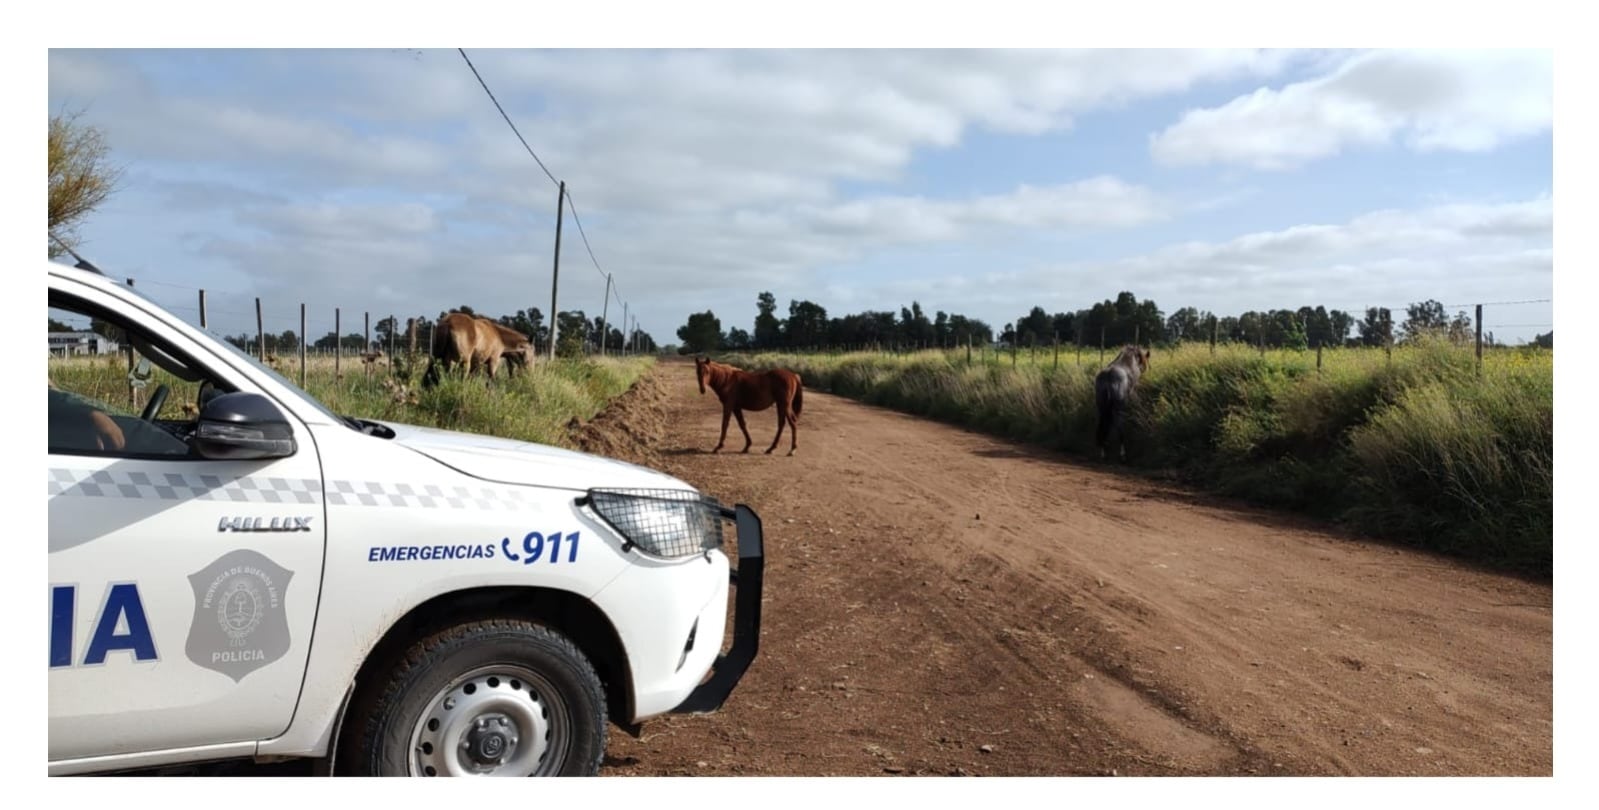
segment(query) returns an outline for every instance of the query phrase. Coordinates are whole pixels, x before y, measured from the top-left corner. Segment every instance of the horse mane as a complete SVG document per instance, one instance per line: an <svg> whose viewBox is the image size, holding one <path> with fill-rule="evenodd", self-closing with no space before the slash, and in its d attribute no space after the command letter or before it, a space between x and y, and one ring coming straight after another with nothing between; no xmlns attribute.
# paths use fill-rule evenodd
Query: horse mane
<svg viewBox="0 0 1599 810"><path fill-rule="evenodd" d="M1143 352L1138 346L1131 344L1125 344L1121 349L1116 358L1111 361L1110 366L1121 366L1135 370L1140 370L1144 367L1145 363L1142 357Z"/></svg>

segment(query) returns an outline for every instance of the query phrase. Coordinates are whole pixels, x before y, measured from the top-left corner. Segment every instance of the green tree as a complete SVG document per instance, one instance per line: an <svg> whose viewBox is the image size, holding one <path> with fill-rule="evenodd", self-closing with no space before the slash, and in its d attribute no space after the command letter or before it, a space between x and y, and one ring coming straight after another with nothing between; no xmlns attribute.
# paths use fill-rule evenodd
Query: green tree
<svg viewBox="0 0 1599 810"><path fill-rule="evenodd" d="M1210 336L1202 331L1204 325L1208 324L1208 319L1202 319L1198 310L1193 307L1183 307L1176 311L1167 319L1166 328L1167 335L1174 341L1189 341L1206 340Z"/></svg>
<svg viewBox="0 0 1599 810"><path fill-rule="evenodd" d="M556 355L562 357L577 357L582 355L589 344L591 327L585 312L581 310L559 312L556 319L557 334L556 341Z"/></svg>
<svg viewBox="0 0 1599 810"><path fill-rule="evenodd" d="M86 216L100 206L115 189L122 171L108 162L109 151L103 134L99 129L78 123L78 113L50 115L48 142L48 204L47 237L48 256L53 258L64 252L57 239L71 246L77 243L76 230Z"/></svg>
<svg viewBox="0 0 1599 810"><path fill-rule="evenodd" d="M758 295L757 303L758 313L754 325L753 341L756 348L767 349L778 347L781 342L781 323L775 315L776 304L774 295L769 292L763 292Z"/></svg>
<svg viewBox="0 0 1599 810"><path fill-rule="evenodd" d="M825 309L809 300L799 301L791 300L788 319L784 322L784 334L786 345L792 348L813 348L821 346L826 340L828 333L828 321Z"/></svg>
<svg viewBox="0 0 1599 810"><path fill-rule="evenodd" d="M1393 338L1393 325L1391 311L1387 308L1368 308L1365 317L1359 324L1360 340L1363 345L1377 347L1390 345Z"/></svg>
<svg viewBox="0 0 1599 810"><path fill-rule="evenodd" d="M1054 321L1043 308L1034 305L1027 316L1016 321L1015 331L1020 344L1026 346L1034 346L1048 344L1053 340L1054 330Z"/></svg>
<svg viewBox="0 0 1599 810"><path fill-rule="evenodd" d="M1331 310L1328 316L1330 327L1330 345L1342 347L1348 338L1350 330L1356 321L1350 313L1339 310Z"/></svg>
<svg viewBox="0 0 1599 810"><path fill-rule="evenodd" d="M1409 304L1406 309L1406 318L1402 325L1404 340L1411 341L1424 334L1441 332L1447 329L1449 321L1442 304L1434 299L1422 302Z"/></svg>
<svg viewBox="0 0 1599 810"><path fill-rule="evenodd" d="M629 351L642 354L649 354L659 352L661 348L648 333L640 329L636 328L630 333L628 347Z"/></svg>
<svg viewBox="0 0 1599 810"><path fill-rule="evenodd" d="M678 328L677 335L682 342L681 351L690 353L714 351L720 347L722 333L719 320L710 309L702 313L694 313L689 316L686 324Z"/></svg>

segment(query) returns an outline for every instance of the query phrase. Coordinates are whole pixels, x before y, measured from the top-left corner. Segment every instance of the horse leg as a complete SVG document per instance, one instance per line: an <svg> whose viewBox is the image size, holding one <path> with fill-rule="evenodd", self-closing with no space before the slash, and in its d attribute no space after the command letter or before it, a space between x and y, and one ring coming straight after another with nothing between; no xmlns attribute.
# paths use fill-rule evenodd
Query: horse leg
<svg viewBox="0 0 1599 810"><path fill-rule="evenodd" d="M718 443L712 452L716 453L720 451L725 443L726 435L732 410L730 408L724 407L722 418L721 437Z"/></svg>
<svg viewBox="0 0 1599 810"><path fill-rule="evenodd" d="M788 418L787 408L780 402L776 404L775 409L777 413L777 432L771 445L765 453L770 455L775 449L781 437Z"/></svg>
<svg viewBox="0 0 1599 810"><path fill-rule="evenodd" d="M791 457L797 449L797 416L791 405L785 414L789 425L791 440L791 448L788 454Z"/></svg>
<svg viewBox="0 0 1599 810"><path fill-rule="evenodd" d="M1126 463L1125 440L1125 403L1116 409L1113 424L1114 437L1118 451L1118 458L1120 463Z"/></svg>
<svg viewBox="0 0 1599 810"><path fill-rule="evenodd" d="M742 411L742 409L735 409L734 413L741 431L746 439L746 444L741 452L747 453L752 442L752 440L748 431Z"/></svg>

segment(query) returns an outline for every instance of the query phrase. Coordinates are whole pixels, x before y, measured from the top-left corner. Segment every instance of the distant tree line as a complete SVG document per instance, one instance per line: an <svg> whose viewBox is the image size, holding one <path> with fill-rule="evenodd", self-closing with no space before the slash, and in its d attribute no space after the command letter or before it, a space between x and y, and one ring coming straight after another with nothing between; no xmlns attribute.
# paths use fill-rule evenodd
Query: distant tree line
<svg viewBox="0 0 1599 810"><path fill-rule="evenodd" d="M719 318L711 311L691 314L686 324L676 331L684 353L717 350L799 350L829 348L951 348L971 343L975 345L990 343L995 337L992 328L980 319L938 311L930 318L916 301L897 314L891 311L866 311L841 317L829 317L825 308L809 300L790 300L787 318L778 318L775 295L764 291L757 296L753 333L736 326L724 332Z"/></svg>
<svg viewBox="0 0 1599 810"><path fill-rule="evenodd" d="M470 306L462 305L431 318L424 316L405 318L385 316L372 324L372 341L369 346L362 331L349 331L341 338L331 330L307 345L317 350L331 350L338 346L349 352L388 351L391 339L399 351L408 351L413 327L419 352L428 352L428 340L436 323L452 311L482 317ZM603 319L596 317L591 319L581 310L559 312L557 322L557 356L568 357L599 353ZM542 352L549 344L549 328L540 309L532 307L494 318L496 322L528 336ZM269 333L263 336L267 353L298 351L300 338L293 329L276 334ZM617 324L603 324L606 353L620 352L630 339ZM646 331L634 329L630 349L643 353L654 353L660 348ZM254 349L256 335L242 333L224 339L241 348Z"/></svg>
<svg viewBox="0 0 1599 810"><path fill-rule="evenodd" d="M1167 346L1183 342L1243 343L1271 348L1386 346L1413 340L1422 335L1437 335L1462 344L1475 340L1475 323L1464 310L1450 317L1441 303L1433 300L1409 304L1397 325L1389 308L1372 307L1361 315L1321 306L1246 312L1228 317L1186 306L1168 315L1151 299L1139 300L1131 291L1123 291L1116 297L1076 311L1052 313L1036 305L1027 314L1002 326L998 333L980 319L938 311L930 320L916 301L899 312L874 311L829 318L825 308L809 300L790 300L787 319L777 317L775 296L768 291L758 294L752 332L736 326L724 331L720 319L711 311L692 314L677 332L684 353L717 350L780 350L878 348L897 350L953 347L994 343L1005 348L1055 345L1112 346L1127 343Z"/></svg>

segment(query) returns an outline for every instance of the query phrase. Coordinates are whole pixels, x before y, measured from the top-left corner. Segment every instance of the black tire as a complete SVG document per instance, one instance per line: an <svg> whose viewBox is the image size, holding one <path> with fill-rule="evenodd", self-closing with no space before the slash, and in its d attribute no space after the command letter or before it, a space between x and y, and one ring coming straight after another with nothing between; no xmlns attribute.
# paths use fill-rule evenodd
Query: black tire
<svg viewBox="0 0 1599 810"><path fill-rule="evenodd" d="M457 624L412 644L388 672L377 672L372 684L352 711L345 738L349 747L339 755L354 776L471 775L478 769L492 770L494 775L595 776L604 754L608 729L604 690L588 659L565 637L547 627L523 620L493 619ZM541 735L545 742L541 753L537 740ZM487 756L500 752L498 762Z"/></svg>

